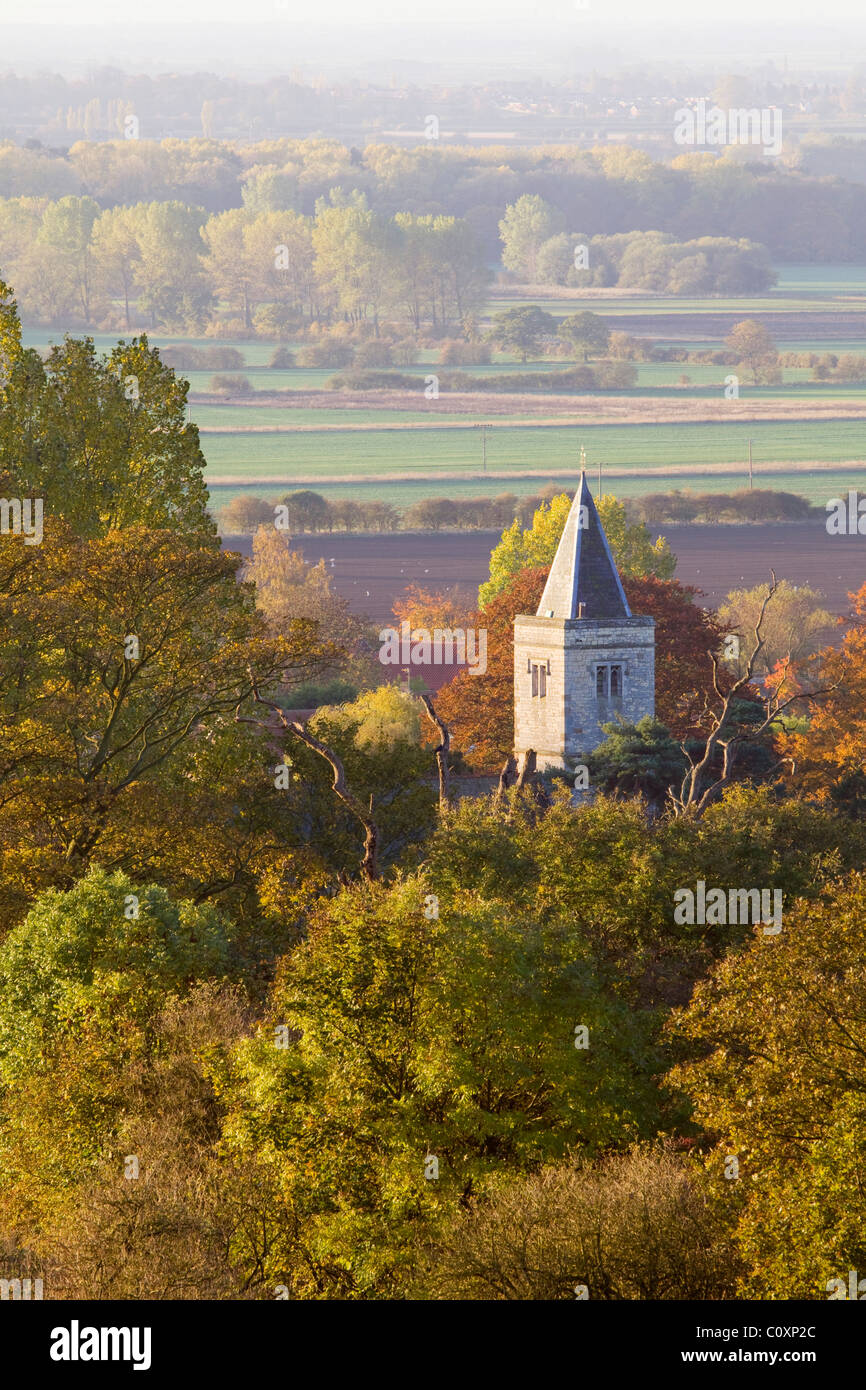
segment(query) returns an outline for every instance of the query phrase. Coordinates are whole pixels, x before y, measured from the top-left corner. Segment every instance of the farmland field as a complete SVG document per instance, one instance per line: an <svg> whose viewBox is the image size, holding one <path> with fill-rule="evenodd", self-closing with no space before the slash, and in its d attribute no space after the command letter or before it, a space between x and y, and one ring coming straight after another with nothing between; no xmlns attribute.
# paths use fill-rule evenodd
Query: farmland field
<svg viewBox="0 0 866 1390"><path fill-rule="evenodd" d="M850 611L848 593L859 589L866 578L866 537L829 536L819 517L802 524L741 526L731 525L667 526L660 528L678 559L676 576L681 583L697 586L704 594L703 604L716 607L734 587L751 587L767 580L772 566L778 578L811 585L824 593L829 611L842 617ZM454 587L473 591L488 577L490 552L499 537L493 531L423 534L400 532L384 535L306 535L292 540L310 564L324 557L337 590L356 612L379 622L390 622L392 605L410 582L435 590ZM249 556L252 542L249 536L227 536L222 544Z"/></svg>
<svg viewBox="0 0 866 1390"><path fill-rule="evenodd" d="M785 418L720 418L724 379L731 367L688 362L640 362L635 388L589 396L481 393L424 400L425 376L456 370L437 365L437 349L420 349L415 365L398 369L417 378L418 391L335 393L326 387L334 368L269 369L273 342L229 342L150 335L156 346L237 347L254 394L228 402L210 393L212 370L183 373L190 381L190 417L200 428L208 482L216 510L241 491L271 498L295 486L312 486L329 496L374 497L404 505L422 496L537 491L548 482L574 483L581 444L592 470L602 461L607 486L626 496L678 486L722 491L747 479L748 440L752 441L755 484L799 492L816 502L866 481L863 385L813 381L809 367L785 367L780 385L753 387L744 376L732 415L774 413ZM717 351L734 321L755 315L770 328L781 350L866 353L866 268L855 266L782 266L776 290L755 298L686 298L617 291L581 295L551 287L497 287L486 308L486 321L497 309L535 301L560 317L585 307L608 318L612 326L669 347ZM474 377L564 369L565 359L523 363L496 352L493 364L459 369ZM61 335L30 329L25 341L42 350ZM116 336L96 334L97 348L109 349ZM480 424L487 421L485 470Z"/></svg>

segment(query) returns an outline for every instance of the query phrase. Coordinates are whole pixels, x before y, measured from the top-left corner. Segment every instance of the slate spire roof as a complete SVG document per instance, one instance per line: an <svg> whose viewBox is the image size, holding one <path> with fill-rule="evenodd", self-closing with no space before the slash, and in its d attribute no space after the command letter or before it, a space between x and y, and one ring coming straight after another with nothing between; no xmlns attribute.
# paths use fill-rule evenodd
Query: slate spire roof
<svg viewBox="0 0 866 1390"><path fill-rule="evenodd" d="M569 619L581 617L594 620L628 618L632 616L598 513L587 483L586 473L582 470L579 484L545 587L536 616Z"/></svg>

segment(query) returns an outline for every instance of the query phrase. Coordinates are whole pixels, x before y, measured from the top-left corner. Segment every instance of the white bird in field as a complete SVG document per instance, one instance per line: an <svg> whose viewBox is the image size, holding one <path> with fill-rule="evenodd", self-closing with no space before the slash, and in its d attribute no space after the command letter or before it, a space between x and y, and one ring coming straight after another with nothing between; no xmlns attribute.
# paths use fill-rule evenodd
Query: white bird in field
<svg viewBox="0 0 866 1390"><path fill-rule="evenodd" d="M369 597L370 595L370 591L366 591L366 596Z"/></svg>

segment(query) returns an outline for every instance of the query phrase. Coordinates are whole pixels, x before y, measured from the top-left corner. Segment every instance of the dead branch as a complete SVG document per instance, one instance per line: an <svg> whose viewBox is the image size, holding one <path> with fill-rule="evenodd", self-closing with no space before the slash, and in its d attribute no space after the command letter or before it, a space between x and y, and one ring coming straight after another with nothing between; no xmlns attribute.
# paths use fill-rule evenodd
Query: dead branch
<svg viewBox="0 0 866 1390"><path fill-rule="evenodd" d="M773 693L763 699L765 717L759 725L735 733L726 738L721 735L728 723L734 703L752 681L757 660L765 644L763 628L766 611L778 588L775 572L771 570L771 583L763 599L754 629L754 641L744 672L725 693L719 684L719 662L716 653L708 652L713 665L713 687L722 704L720 713L712 713L713 724L700 757L696 759L691 756L684 743L679 744L688 764L678 795L671 787L668 793L678 815L688 813L698 816L717 798L731 779L737 752L741 745L755 742L776 724L780 723L783 712L798 701L810 702L822 697L837 687L840 681L817 689L795 692L784 699L780 698L789 674L791 663L791 653L784 658L782 678ZM703 785L708 769L718 751L722 753L722 767L718 776L708 785Z"/></svg>
<svg viewBox="0 0 866 1390"><path fill-rule="evenodd" d="M378 828L372 813L372 795L369 811L365 811L361 804L348 788L343 765L338 755L311 734L298 721L290 721L277 703L266 699L261 696L254 678L251 673L251 688L255 702L273 711L285 729L318 754L330 765L333 775L333 792L364 827L365 835L364 853L361 863L361 872L371 882L378 878L377 856L379 839ZM236 713L237 722L257 722L250 720L244 720Z"/></svg>
<svg viewBox="0 0 866 1390"><path fill-rule="evenodd" d="M420 696L421 700L430 719L441 735L441 740L435 749L435 753L437 761L439 781L439 803L441 811L448 807L450 800L450 792L449 779L450 772L449 761L451 738L450 730L437 712L430 696L425 693Z"/></svg>

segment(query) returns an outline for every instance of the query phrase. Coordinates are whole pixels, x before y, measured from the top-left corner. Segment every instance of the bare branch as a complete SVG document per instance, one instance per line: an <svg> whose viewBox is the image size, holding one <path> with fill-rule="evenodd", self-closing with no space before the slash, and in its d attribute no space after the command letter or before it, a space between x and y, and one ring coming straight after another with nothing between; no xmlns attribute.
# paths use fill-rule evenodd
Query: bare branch
<svg viewBox="0 0 866 1390"><path fill-rule="evenodd" d="M439 799L440 809L444 809L449 805L450 797L449 776L450 772L449 759L451 738L450 731L435 709L432 699L428 694L424 693L420 698L430 719L441 735L441 740L435 750L437 762L439 779Z"/></svg>
<svg viewBox="0 0 866 1390"><path fill-rule="evenodd" d="M277 716L284 728L328 762L333 774L333 789L335 794L361 823L365 831L364 854L361 863L361 872L371 881L378 879L377 857L379 837L378 828L372 814L373 799L371 795L369 812L365 810L355 796L348 789L343 765L338 755L311 734L298 721L290 721L277 703L262 697L251 671L252 696L257 703L271 709ZM257 722L250 720L244 720L236 713L237 722Z"/></svg>

